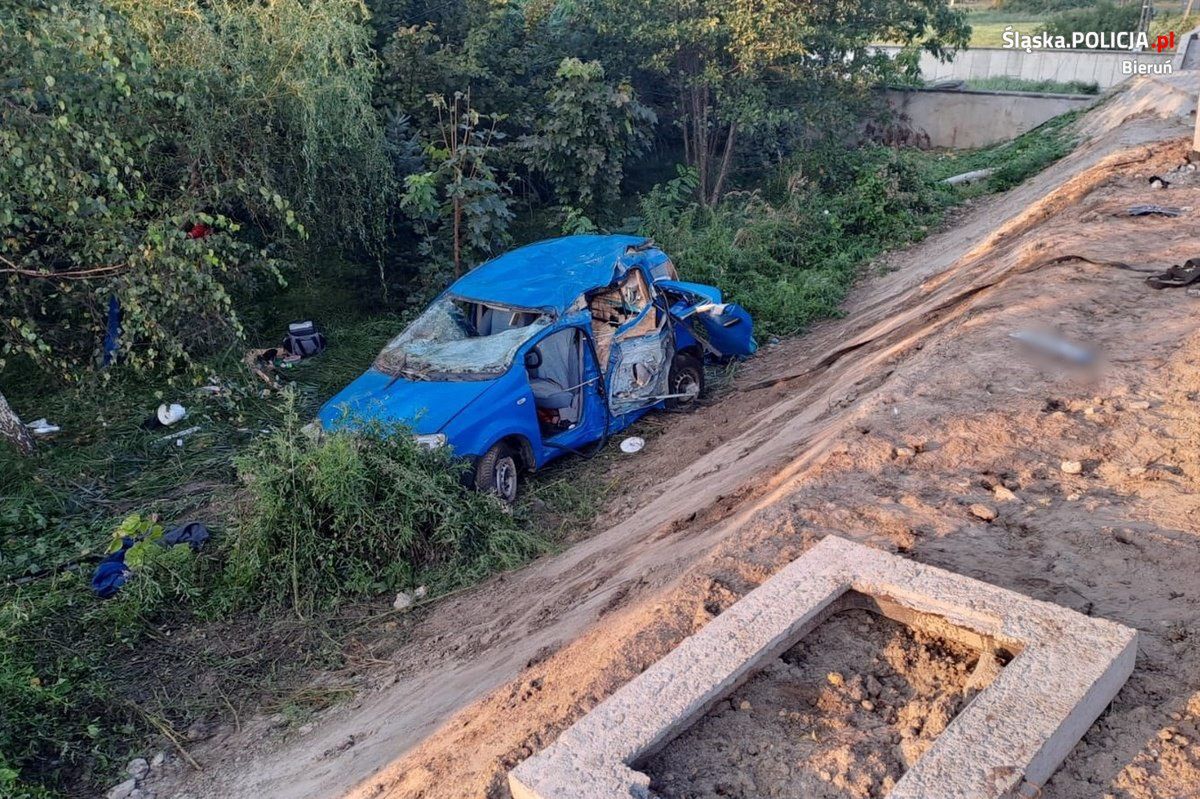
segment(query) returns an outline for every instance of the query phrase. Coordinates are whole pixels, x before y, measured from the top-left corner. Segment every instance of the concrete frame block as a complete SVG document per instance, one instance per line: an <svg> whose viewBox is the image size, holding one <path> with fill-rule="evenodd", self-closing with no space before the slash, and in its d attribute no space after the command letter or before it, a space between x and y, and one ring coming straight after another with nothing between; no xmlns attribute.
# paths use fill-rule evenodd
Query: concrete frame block
<svg viewBox="0 0 1200 799"><path fill-rule="evenodd" d="M927 752L893 787L889 799L978 799L1034 795L1126 682L1135 664L1137 631L830 535L691 636L571 726L548 748L517 765L508 776L513 799L644 799L649 796L649 778L635 769L773 658L783 653L835 612L864 606L920 629L1011 659L993 683L965 706Z"/></svg>

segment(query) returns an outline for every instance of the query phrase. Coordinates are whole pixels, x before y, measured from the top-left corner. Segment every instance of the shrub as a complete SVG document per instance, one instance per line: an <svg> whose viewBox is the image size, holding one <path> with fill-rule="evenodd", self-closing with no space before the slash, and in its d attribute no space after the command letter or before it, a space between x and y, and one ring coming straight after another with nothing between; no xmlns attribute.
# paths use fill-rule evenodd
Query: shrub
<svg viewBox="0 0 1200 799"><path fill-rule="evenodd" d="M248 487L249 497L227 547L226 586L227 601L246 605L273 602L290 605L298 614L338 597L381 593L427 580L443 584L457 584L497 569L514 567L544 547L540 538L522 528L496 499L468 490L460 479L461 468L446 451L428 451L416 445L407 429L396 425L364 422L358 434L332 433L317 441L302 432L293 397L289 397L281 426L236 460L239 475Z"/></svg>
<svg viewBox="0 0 1200 799"><path fill-rule="evenodd" d="M761 191L731 193L717 208L709 209L688 201L695 177L688 172L650 192L642 201L643 231L670 253L684 277L720 286L729 299L743 304L754 316L757 330L778 335L796 332L817 319L835 314L859 264L889 246L921 237L941 206L941 199L909 157L881 147L856 151L832 146L819 146L793 157Z"/></svg>

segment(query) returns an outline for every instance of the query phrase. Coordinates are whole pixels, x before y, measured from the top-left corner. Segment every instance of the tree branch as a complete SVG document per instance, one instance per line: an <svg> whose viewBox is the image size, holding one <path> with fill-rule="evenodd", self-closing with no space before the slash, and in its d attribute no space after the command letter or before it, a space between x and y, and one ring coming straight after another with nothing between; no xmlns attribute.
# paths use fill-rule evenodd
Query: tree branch
<svg viewBox="0 0 1200 799"><path fill-rule="evenodd" d="M4 256L0 256L0 261L10 268L0 268L0 274L15 274L24 277L46 279L79 280L116 273L128 268L128 264L118 264L79 270L72 270L60 272L47 272L23 268Z"/></svg>

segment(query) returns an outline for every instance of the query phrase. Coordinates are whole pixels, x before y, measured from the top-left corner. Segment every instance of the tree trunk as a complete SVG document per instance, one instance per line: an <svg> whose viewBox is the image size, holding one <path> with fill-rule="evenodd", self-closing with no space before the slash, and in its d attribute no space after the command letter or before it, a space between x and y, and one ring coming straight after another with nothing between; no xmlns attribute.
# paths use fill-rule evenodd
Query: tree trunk
<svg viewBox="0 0 1200 799"><path fill-rule="evenodd" d="M462 209L462 201L460 197L455 197L453 203L453 252L454 268L455 278L462 277L461 254L461 231Z"/></svg>
<svg viewBox="0 0 1200 799"><path fill-rule="evenodd" d="M0 437L10 441L22 455L31 455L34 451L34 442L28 430L9 405L3 394L0 392Z"/></svg>
<svg viewBox="0 0 1200 799"><path fill-rule="evenodd" d="M709 157L708 138L706 129L707 121L707 110L701 87L695 86L692 90L694 141L693 151L697 170L699 200L703 205L707 199L709 171Z"/></svg>
<svg viewBox="0 0 1200 799"><path fill-rule="evenodd" d="M723 189L728 173L735 144L737 126L737 122L731 122L726 139L720 168L711 193L710 205L715 207L721 199Z"/></svg>

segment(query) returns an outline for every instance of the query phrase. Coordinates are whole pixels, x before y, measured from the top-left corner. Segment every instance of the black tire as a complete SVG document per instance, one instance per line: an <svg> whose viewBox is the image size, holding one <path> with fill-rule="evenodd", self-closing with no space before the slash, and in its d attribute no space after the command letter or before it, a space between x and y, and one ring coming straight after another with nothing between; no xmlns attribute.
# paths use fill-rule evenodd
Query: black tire
<svg viewBox="0 0 1200 799"><path fill-rule="evenodd" d="M496 495L504 502L510 504L516 500L519 486L519 458L515 450L507 444L501 442L494 445L476 462L473 483L476 490Z"/></svg>
<svg viewBox="0 0 1200 799"><path fill-rule="evenodd" d="M673 358L668 378L668 395L688 394L688 397L674 398L666 400L665 405L669 410L696 408L698 398L703 395L705 388L705 375L702 361L694 356L686 353L678 353Z"/></svg>

